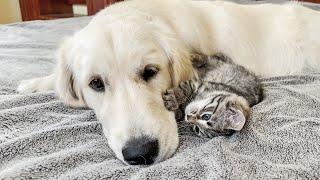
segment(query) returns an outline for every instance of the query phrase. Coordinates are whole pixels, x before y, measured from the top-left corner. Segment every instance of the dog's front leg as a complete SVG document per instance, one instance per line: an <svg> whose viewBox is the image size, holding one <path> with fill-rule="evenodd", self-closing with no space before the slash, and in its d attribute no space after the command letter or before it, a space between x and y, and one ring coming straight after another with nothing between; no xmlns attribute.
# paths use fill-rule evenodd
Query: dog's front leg
<svg viewBox="0 0 320 180"><path fill-rule="evenodd" d="M17 89L19 93L31 93L38 92L49 91L54 90L54 86L55 76L56 75L53 74L43 77L26 80L21 81Z"/></svg>

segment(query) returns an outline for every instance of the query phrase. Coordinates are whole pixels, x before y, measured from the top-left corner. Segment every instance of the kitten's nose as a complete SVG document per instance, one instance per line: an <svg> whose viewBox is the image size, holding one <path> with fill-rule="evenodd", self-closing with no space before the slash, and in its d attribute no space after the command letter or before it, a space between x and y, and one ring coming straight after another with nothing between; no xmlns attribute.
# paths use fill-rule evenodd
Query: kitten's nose
<svg viewBox="0 0 320 180"><path fill-rule="evenodd" d="M192 124L196 123L196 117L193 115L186 115L186 122L192 123Z"/></svg>

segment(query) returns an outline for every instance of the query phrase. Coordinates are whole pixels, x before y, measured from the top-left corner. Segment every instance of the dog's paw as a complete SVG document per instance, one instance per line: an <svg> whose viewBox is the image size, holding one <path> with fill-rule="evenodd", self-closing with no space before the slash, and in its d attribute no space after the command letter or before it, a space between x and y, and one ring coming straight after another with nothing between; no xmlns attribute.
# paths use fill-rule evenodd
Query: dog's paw
<svg viewBox="0 0 320 180"><path fill-rule="evenodd" d="M174 111L178 109L179 107L179 105L176 98L173 90L166 90L162 95L163 101L164 99L164 104L166 108L167 109L171 111Z"/></svg>
<svg viewBox="0 0 320 180"><path fill-rule="evenodd" d="M26 80L21 81L17 89L18 92L21 93L25 94L28 93L32 93L46 91L53 90L53 82L51 77L49 76L45 77L38 78Z"/></svg>
<svg viewBox="0 0 320 180"><path fill-rule="evenodd" d="M28 80L25 80L21 81L17 89L19 93L32 93L37 92L39 88L38 89L39 83L40 83L38 79L32 79Z"/></svg>

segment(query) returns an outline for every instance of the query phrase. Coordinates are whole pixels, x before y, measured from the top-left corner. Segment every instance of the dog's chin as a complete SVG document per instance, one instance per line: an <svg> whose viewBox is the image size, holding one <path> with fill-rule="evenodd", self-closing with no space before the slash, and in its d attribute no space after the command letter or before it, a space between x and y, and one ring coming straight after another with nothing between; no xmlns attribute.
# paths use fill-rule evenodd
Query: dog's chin
<svg viewBox="0 0 320 180"><path fill-rule="evenodd" d="M170 119L168 120L168 124L171 124L167 127L169 128L164 129L161 131L160 146L160 150L158 154L158 158L156 159L155 163L158 163L163 161L173 156L177 149L179 145L178 127L177 124L174 113L173 112L169 112L171 113Z"/></svg>
<svg viewBox="0 0 320 180"><path fill-rule="evenodd" d="M156 157L153 164L156 164L166 160L167 159L172 157L177 149L179 144L178 133L176 136L172 136L171 139L166 139L164 143L160 145L160 147L157 158ZM107 142L114 153L117 159L118 159L126 165L130 165L129 163L125 161L123 156L122 153L122 148L118 148L121 146L118 146L115 144L109 141Z"/></svg>
<svg viewBox="0 0 320 180"><path fill-rule="evenodd" d="M174 113L171 113L173 114L166 117L170 118L166 120L166 127L162 127L159 131L154 132L152 137L156 137L158 141L158 145L159 147L157 157L154 158L154 162L151 164L155 164L163 161L173 156L179 145L179 141L177 124L175 119L174 117ZM109 147L110 147L117 159L118 159L127 165L131 165L127 162L126 162L123 156L122 151L126 144L132 137L133 133L129 133L126 131L116 131L119 133L113 133L109 130L103 127L103 132L107 139ZM152 134L149 131L148 134ZM103 124L102 122L102 126L104 126Z"/></svg>
<svg viewBox="0 0 320 180"><path fill-rule="evenodd" d="M179 145L179 141L178 132L176 131L173 135L173 132L170 136L169 133L161 144L160 146L160 150L157 158L155 162L156 163L162 162L163 161L167 159L172 157L176 151ZM177 130L177 125L175 125L175 126Z"/></svg>

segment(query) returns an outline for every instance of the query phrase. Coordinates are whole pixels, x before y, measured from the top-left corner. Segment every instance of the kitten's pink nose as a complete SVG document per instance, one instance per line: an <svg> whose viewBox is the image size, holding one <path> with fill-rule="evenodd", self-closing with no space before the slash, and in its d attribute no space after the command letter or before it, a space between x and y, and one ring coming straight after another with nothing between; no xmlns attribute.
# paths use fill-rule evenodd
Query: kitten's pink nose
<svg viewBox="0 0 320 180"><path fill-rule="evenodd" d="M193 115L186 115L186 122L188 122L194 124L196 123L196 117Z"/></svg>

